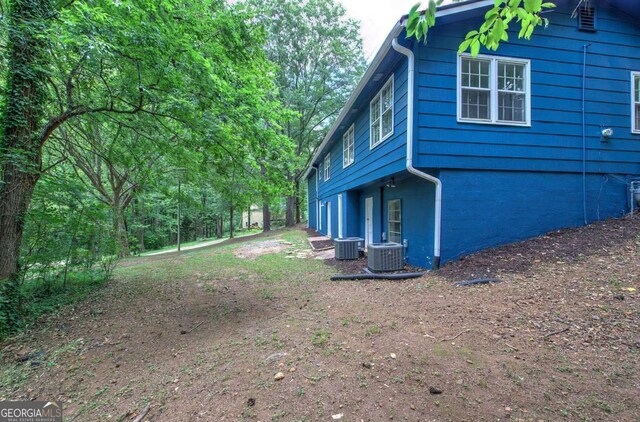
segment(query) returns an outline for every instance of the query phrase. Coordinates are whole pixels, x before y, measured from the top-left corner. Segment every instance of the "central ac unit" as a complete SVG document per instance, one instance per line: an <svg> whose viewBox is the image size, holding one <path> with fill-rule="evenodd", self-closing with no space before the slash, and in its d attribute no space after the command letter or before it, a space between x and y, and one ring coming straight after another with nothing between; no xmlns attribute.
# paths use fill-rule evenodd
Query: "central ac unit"
<svg viewBox="0 0 640 422"><path fill-rule="evenodd" d="M346 238L338 238L334 239L335 253L335 260L354 260L359 258L359 245L364 241L362 238L354 237L350 237Z"/></svg>
<svg viewBox="0 0 640 422"><path fill-rule="evenodd" d="M368 267L373 271L378 271L382 272L387 271L396 271L404 269L403 252L403 245L396 243L372 243L367 246L368 250Z"/></svg>

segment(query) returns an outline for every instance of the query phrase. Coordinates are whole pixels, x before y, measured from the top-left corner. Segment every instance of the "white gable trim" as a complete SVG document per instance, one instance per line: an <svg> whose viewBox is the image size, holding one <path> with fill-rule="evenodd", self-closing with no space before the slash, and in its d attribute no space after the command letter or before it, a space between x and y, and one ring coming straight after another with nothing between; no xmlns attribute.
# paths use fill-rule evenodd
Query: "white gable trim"
<svg viewBox="0 0 640 422"><path fill-rule="evenodd" d="M329 130L322 143L316 150L303 173L303 179L307 178L315 161L317 160L328 143L335 134L344 119L350 111L353 105L374 74L384 58L391 49L392 40L396 38L402 31L406 23L406 16L403 16L398 23L397 22L388 35L360 81L345 104L337 118ZM476 2L445 6L443 10L437 10L436 17L442 17L477 9L493 5L493 0L482 0Z"/></svg>

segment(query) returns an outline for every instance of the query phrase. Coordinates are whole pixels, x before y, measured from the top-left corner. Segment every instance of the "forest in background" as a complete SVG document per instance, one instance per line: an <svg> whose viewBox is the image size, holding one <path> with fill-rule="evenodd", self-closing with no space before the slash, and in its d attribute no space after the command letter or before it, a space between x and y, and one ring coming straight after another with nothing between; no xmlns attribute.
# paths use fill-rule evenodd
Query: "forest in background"
<svg viewBox="0 0 640 422"><path fill-rule="evenodd" d="M0 0L0 160L2 167L0 199L0 334L12 333L43 312L76 299L107 280L118 260L130 255L175 244L178 230L183 242L230 235L241 227L241 213L252 205L262 206L265 217L264 230L270 230L270 221L292 226L305 218L299 175L362 73L364 62L358 22L346 18L344 8L332 0L313 0L304 5L294 1L158 1L100 0L92 1Z"/></svg>
<svg viewBox="0 0 640 422"><path fill-rule="evenodd" d="M186 240L233 235L242 211L254 204L262 205L266 231L271 229L272 212L282 212L285 226L302 222L304 210L302 171L365 69L358 22L346 17L345 9L334 0L284 1L165 0L0 0L0 336L13 332L40 313L80 296L95 284L108 280L119 258L173 243L181 232ZM550 23L540 14L556 5L538 0L496 0L478 28L464 35L458 51L477 55L482 47L494 51L507 40L510 23L520 25L519 38L529 39L536 28ZM424 43L436 20L436 10L445 0L430 0L422 12L418 3L407 13L407 35ZM577 7L589 0L576 0Z"/></svg>

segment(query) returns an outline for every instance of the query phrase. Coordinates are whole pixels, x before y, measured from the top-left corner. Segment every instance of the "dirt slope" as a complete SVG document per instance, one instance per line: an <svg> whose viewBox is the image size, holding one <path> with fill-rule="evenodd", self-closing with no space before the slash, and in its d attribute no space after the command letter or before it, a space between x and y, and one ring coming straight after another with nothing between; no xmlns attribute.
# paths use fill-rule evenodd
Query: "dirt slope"
<svg viewBox="0 0 640 422"><path fill-rule="evenodd" d="M168 421L257 420L308 421L453 420L592 420L639 421L640 298L640 277L640 219L607 221L472 255L420 279L403 282L329 282L337 267L312 259L295 258L305 247L305 232L286 232L261 239L269 243L282 237L288 241L286 250L245 260L234 255L233 248L261 244L243 243L163 259L141 260L120 270L114 283L74 309L46 320L26 334L1 345L3 378L0 396L13 399L63 399L68 420L131 420L148 404L152 405L145 420ZM453 280L496 275L503 283L461 288L452 287ZM25 363L15 360L35 352ZM273 378L280 371L284 379Z"/></svg>

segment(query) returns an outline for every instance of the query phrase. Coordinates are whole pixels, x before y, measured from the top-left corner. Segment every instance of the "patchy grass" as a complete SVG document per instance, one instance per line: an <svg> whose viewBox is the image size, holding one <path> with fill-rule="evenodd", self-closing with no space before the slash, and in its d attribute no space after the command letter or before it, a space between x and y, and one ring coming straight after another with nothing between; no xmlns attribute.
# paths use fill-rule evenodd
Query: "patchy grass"
<svg viewBox="0 0 640 422"><path fill-rule="evenodd" d="M627 289L640 287L640 220L616 220L471 256L418 279L401 282L373 281L329 282L336 268L318 260L294 258L300 252L309 252L304 230L287 230L180 254L126 260L115 272L115 281L34 325L30 330L0 345L0 398L48 400L54 398L65 402L65 415L78 421L131 420L149 403L149 420L331 420L331 416L343 412L343 420L419 420L427 415L433 420L634 420L640 412L636 397L639 372L637 333L640 316L638 293ZM504 283L455 289L449 282L482 274L500 277ZM238 259L238 248L261 248L283 241L283 249ZM441 390L442 394L429 394L429 388ZM39 358L16 359L33 354ZM283 380L273 378L282 371Z"/></svg>
<svg viewBox="0 0 640 422"><path fill-rule="evenodd" d="M319 347L326 347L331 337L331 332L325 329L321 329L313 333L311 340L311 342L314 346Z"/></svg>
<svg viewBox="0 0 640 422"><path fill-rule="evenodd" d="M21 284L20 289L21 312L17 319L17 324L14 328L14 334L27 329L43 316L49 314L54 313L61 308L84 300L87 296L105 286L106 280L103 272L96 270L84 270L80 271L69 271L66 283L64 283L62 274L40 278L34 277L28 278ZM0 333L0 341L5 333Z"/></svg>

